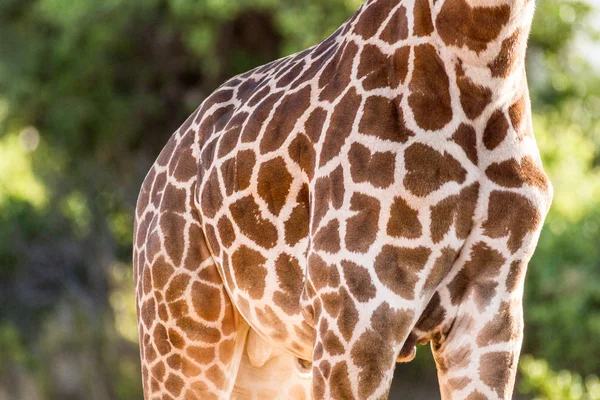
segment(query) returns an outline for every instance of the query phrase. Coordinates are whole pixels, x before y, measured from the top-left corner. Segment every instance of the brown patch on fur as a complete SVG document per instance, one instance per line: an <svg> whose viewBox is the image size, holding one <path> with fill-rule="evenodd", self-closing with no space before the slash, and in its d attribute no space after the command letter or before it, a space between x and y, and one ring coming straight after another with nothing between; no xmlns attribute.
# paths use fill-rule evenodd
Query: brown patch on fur
<svg viewBox="0 0 600 400"><path fill-rule="evenodd" d="M410 54L410 46L405 46L396 50L396 51L392 57L392 70L388 77L391 88L397 88L400 84L404 82L407 76L408 70L408 66Z"/></svg>
<svg viewBox="0 0 600 400"><path fill-rule="evenodd" d="M361 96L357 94L356 89L351 88L344 96L340 102L335 108L327 131L320 156L319 166L322 167L329 161L338 155L342 147L350 133L361 102Z"/></svg>
<svg viewBox="0 0 600 400"><path fill-rule="evenodd" d="M294 128L297 121L304 113L310 105L311 87L307 86L302 89L292 94L285 96L275 110L272 118L267 126L260 143L260 150L261 154L265 154L280 148L283 143L288 137Z"/></svg>
<svg viewBox="0 0 600 400"><path fill-rule="evenodd" d="M316 290L320 290L327 286L336 287L340 284L339 274L335 266L329 266L322 258L315 254L310 254L308 261L308 278Z"/></svg>
<svg viewBox="0 0 600 400"><path fill-rule="evenodd" d="M369 182L375 187L384 188L390 186L393 182L394 178L395 160L395 154L391 152L377 152L373 153L366 147L359 143L353 143L351 147L348 155L350 163L353 181L358 183Z"/></svg>
<svg viewBox="0 0 600 400"><path fill-rule="evenodd" d="M389 61L387 55L382 53L378 46L368 44L364 46L361 54L357 77L360 79L364 77L362 84L365 90L372 90L389 86L388 79L388 67Z"/></svg>
<svg viewBox="0 0 600 400"><path fill-rule="evenodd" d="M304 129L306 134L310 139L312 143L318 142L324 126L327 116L327 111L320 107L315 109L314 109L305 123Z"/></svg>
<svg viewBox="0 0 600 400"><path fill-rule="evenodd" d="M358 321L359 316L354 301L350 296L346 290L343 286L340 290L341 302L341 307L339 315L337 317L337 324L340 332L345 340L348 341L353 337L354 329Z"/></svg>
<svg viewBox="0 0 600 400"><path fill-rule="evenodd" d="M394 237L417 238L421 236L422 232L422 226L418 218L418 211L411 208L405 200L400 197L396 197L390 209L390 218L387 225L387 234Z"/></svg>
<svg viewBox="0 0 600 400"><path fill-rule="evenodd" d="M218 143L218 137L216 136L204 143L201 152L200 158L200 162L199 166L203 168L205 172L209 170L214 163L217 143Z"/></svg>
<svg viewBox="0 0 600 400"><path fill-rule="evenodd" d="M445 278L457 259L459 252L451 247L446 247L441 250L441 255L437 259L433 267L428 276L423 288L424 293L434 290L442 281Z"/></svg>
<svg viewBox="0 0 600 400"><path fill-rule="evenodd" d="M334 219L325 226L318 231L314 238L314 243L315 249L325 251L331 253L337 253L340 249L339 221L336 219Z"/></svg>
<svg viewBox="0 0 600 400"><path fill-rule="evenodd" d="M421 271L425 265L432 251L426 247L410 248L398 247L387 245L382 248L378 256L376 257L374 267L377 275L381 282L394 292L406 299L410 300L414 299L414 292L415 286L418 281L418 277L417 273Z"/></svg>
<svg viewBox="0 0 600 400"><path fill-rule="evenodd" d="M228 123L225 128L219 140L217 156L221 158L231 153L236 147L239 141L239 140L243 126L244 125L249 114L245 112L241 112L235 114Z"/></svg>
<svg viewBox="0 0 600 400"><path fill-rule="evenodd" d="M519 28L513 34L502 42L501 48L495 60L488 65L491 71L492 76L505 78L509 76L517 64L516 59L519 48L523 46L524 39Z"/></svg>
<svg viewBox="0 0 600 400"><path fill-rule="evenodd" d="M252 172L256 162L256 157L253 150L244 150L237 153L234 157L227 160L221 165L221 172L226 194L229 196L238 191L244 190L249 187Z"/></svg>
<svg viewBox="0 0 600 400"><path fill-rule="evenodd" d="M196 321L190 317L184 317L176 320L176 326L184 333L188 340L195 341L200 341L205 342L211 344L215 344L219 342L221 338L221 334L219 330L215 328L208 327Z"/></svg>
<svg viewBox="0 0 600 400"><path fill-rule="evenodd" d="M480 360L479 373L481 381L497 393L501 399L503 397L513 381L511 373L516 367L516 357L512 354L508 352L492 352L481 355Z"/></svg>
<svg viewBox="0 0 600 400"><path fill-rule="evenodd" d="M188 248L186 258L183 263L183 265L186 269L197 272L198 268L198 265L212 257L212 256L208 247L205 235L200 225L190 224L188 230L188 237L195 238ZM220 283L220 277L218 281Z"/></svg>
<svg viewBox="0 0 600 400"><path fill-rule="evenodd" d="M189 309L187 301L184 299L168 303L168 309L171 315L171 317L175 319L189 314ZM164 305L159 306L159 309L163 309L163 316L160 317L165 321L169 318L162 318L166 314L166 310L164 310Z"/></svg>
<svg viewBox="0 0 600 400"><path fill-rule="evenodd" d="M376 293L376 289L372 282L368 270L350 261L343 260L341 263L343 269L344 277L352 295L360 302L366 302L375 297Z"/></svg>
<svg viewBox="0 0 600 400"><path fill-rule="evenodd" d="M211 347L189 346L186 350L187 357L188 356L199 364L204 365L210 364L214 360L215 356L215 348Z"/></svg>
<svg viewBox="0 0 600 400"><path fill-rule="evenodd" d="M458 63L456 69L457 81L457 85L460 91L460 101L463 109L467 117L472 120L476 119L491 102L492 93L489 88L475 84L470 78L466 76L461 63Z"/></svg>
<svg viewBox="0 0 600 400"><path fill-rule="evenodd" d="M397 0L381 0L372 3L367 7L360 17L354 28L354 32L358 35L362 36L364 39L368 39L376 34L379 28L390 14L392 10L397 4Z"/></svg>
<svg viewBox="0 0 600 400"><path fill-rule="evenodd" d="M288 170L285 162L282 157L278 157L262 164L258 174L258 183L257 188L259 196L265 201L270 212L278 216L284 206L285 206L293 178Z"/></svg>
<svg viewBox="0 0 600 400"><path fill-rule="evenodd" d="M474 391L465 399L468 400L487 400L487 397L483 394L478 391Z"/></svg>
<svg viewBox="0 0 600 400"><path fill-rule="evenodd" d="M483 137L483 142L485 146L489 151L494 149L503 142L507 134L509 128L509 124L502 110L496 110L490 117L486 126Z"/></svg>
<svg viewBox="0 0 600 400"><path fill-rule="evenodd" d="M526 94L524 94L509 107L508 113L514 130L519 132L521 124L527 112L527 98Z"/></svg>
<svg viewBox="0 0 600 400"><path fill-rule="evenodd" d="M314 214L312 218L313 228L313 233L318 227L323 217L332 205L336 209L340 209L343 203L345 189L344 180L343 168L339 166L330 173L328 177L320 177L315 184L314 197Z"/></svg>
<svg viewBox="0 0 600 400"><path fill-rule="evenodd" d="M181 274L175 276L170 282L168 286L165 294L165 298L167 302L172 302L182 297L187 289L190 282L190 277L185 274Z"/></svg>
<svg viewBox="0 0 600 400"><path fill-rule="evenodd" d="M525 184L536 187L543 191L548 191L548 182L545 173L535 163L531 157L525 156L519 164L514 158L498 163L491 164L486 170L487 177L498 185L511 188L518 188Z"/></svg>
<svg viewBox="0 0 600 400"><path fill-rule="evenodd" d="M218 389L224 389L227 383L227 379L225 375L221 369L216 365L212 365L205 373L206 377L215 384Z"/></svg>
<svg viewBox="0 0 600 400"><path fill-rule="evenodd" d="M298 62L292 67L282 76L278 79L277 84L278 88L289 86L298 76L303 70L306 63L302 60Z"/></svg>
<svg viewBox="0 0 600 400"><path fill-rule="evenodd" d="M280 91L270 95L256 107L246 122L241 138L242 142L245 143L254 142L257 138L265 120L268 118L275 105L280 99L284 92Z"/></svg>
<svg viewBox="0 0 600 400"><path fill-rule="evenodd" d="M522 325L521 314L519 308L521 306L515 303L502 302L497 313L495 314L494 319L486 324L477 337L477 344L482 347L494 344L506 342L519 339L522 331Z"/></svg>
<svg viewBox="0 0 600 400"><path fill-rule="evenodd" d="M479 194L479 184L477 182L467 187L463 188L459 194L447 197L437 204L431 207L431 236L434 243L440 242L449 231L450 227L454 224L457 238L462 239L466 239L472 229L475 210Z"/></svg>
<svg viewBox="0 0 600 400"><path fill-rule="evenodd" d="M409 47L398 48L392 56L385 55L377 46L367 44L362 51L357 75L359 79L364 78L362 84L363 88L368 91L380 88L390 87L395 88L405 79L408 71L408 59L410 51Z"/></svg>
<svg viewBox="0 0 600 400"><path fill-rule="evenodd" d="M231 258L232 267L237 285L240 289L246 291L252 299L259 299L263 296L265 288L265 278L268 272L264 266L267 259L259 253L259 252L242 245L234 253Z"/></svg>
<svg viewBox="0 0 600 400"><path fill-rule="evenodd" d="M178 376L170 373L164 383L165 387L166 390L176 397L179 396L184 385L184 381L179 377Z"/></svg>
<svg viewBox="0 0 600 400"><path fill-rule="evenodd" d="M521 260L516 260L511 263L510 269L506 279L506 287L509 292L514 292L516 289L519 283L523 281L526 271L527 263Z"/></svg>
<svg viewBox="0 0 600 400"><path fill-rule="evenodd" d="M421 37L429 36L434 30L431 13L428 0L415 0L414 5L414 35Z"/></svg>
<svg viewBox="0 0 600 400"><path fill-rule="evenodd" d="M227 340L223 340L219 346L219 358L222 363L227 364L232 360L235 347L235 341L234 339L231 339Z"/></svg>
<svg viewBox="0 0 600 400"><path fill-rule="evenodd" d="M152 286L156 289L163 289L175 271L171 265L165 261L164 256L160 255L153 263L150 267L152 279Z"/></svg>
<svg viewBox="0 0 600 400"><path fill-rule="evenodd" d="M409 87L410 93L408 100L409 105L413 111L415 120L419 126L423 129L431 131L440 130L450 122L452 118L452 113L451 100L449 88L449 79L442 61L433 46L429 44L424 44L415 47L414 71Z"/></svg>
<svg viewBox="0 0 600 400"><path fill-rule="evenodd" d="M172 176L180 182L186 182L196 177L197 171L197 159L193 156L191 147L194 140L193 133L188 133L180 141L177 152L177 156L172 159L168 168L171 172Z"/></svg>
<svg viewBox="0 0 600 400"><path fill-rule="evenodd" d="M303 273L299 263L296 258L284 253L279 256L275 263L275 269L277 274L280 291L275 292L274 297L275 303L283 309L287 314L292 315L299 313L300 298L302 289Z"/></svg>
<svg viewBox="0 0 600 400"><path fill-rule="evenodd" d="M391 44L395 44L402 40L408 39L408 22L406 14L406 9L403 5L396 10L396 11L380 35L380 39L387 42Z"/></svg>
<svg viewBox="0 0 600 400"><path fill-rule="evenodd" d="M218 210L221 208L223 199L221 192L220 185L218 180L217 169L213 168L207 180L204 185L204 188L201 195L201 206L203 215L209 218L213 218Z"/></svg>
<svg viewBox="0 0 600 400"><path fill-rule="evenodd" d="M364 108L364 113L359 125L359 131L364 134L374 136L384 140L388 140L400 143L405 143L414 133L407 129L405 123L401 108L399 104L400 98L393 100L378 96L372 96L367 98Z"/></svg>
<svg viewBox="0 0 600 400"><path fill-rule="evenodd" d="M240 230L241 233L259 245L266 248L272 248L276 244L278 235L275 226L269 221L263 218L259 208L252 196L247 196L230 205L230 211L236 224Z"/></svg>
<svg viewBox="0 0 600 400"><path fill-rule="evenodd" d="M285 231L285 240L288 245L293 246L308 235L309 231L309 208L308 189L307 185L303 185L297 196L297 203L289 217L284 223Z"/></svg>
<svg viewBox="0 0 600 400"><path fill-rule="evenodd" d="M404 184L415 196L424 197L441 187L445 183L453 181L460 183L464 182L466 178L466 171L456 159L447 153L443 154L426 145L419 143L413 143L405 152L405 164L407 173L404 179Z"/></svg>
<svg viewBox="0 0 600 400"><path fill-rule="evenodd" d="M170 328L169 330L168 328L168 336L169 340L175 348L182 349L186 346L185 340L183 338L175 329Z"/></svg>
<svg viewBox="0 0 600 400"><path fill-rule="evenodd" d="M342 400L354 398L351 387L350 379L346 362L342 361L336 364L332 369L331 374L330 380L330 385L331 395L333 399L338 400Z"/></svg>
<svg viewBox="0 0 600 400"><path fill-rule="evenodd" d="M449 348L440 356L443 358L444 370L449 371L456 369L462 369L467 367L472 357L473 351L470 344L465 344L458 347ZM460 385L463 383L459 381L453 385L459 384Z"/></svg>
<svg viewBox="0 0 600 400"><path fill-rule="evenodd" d="M312 388L312 393L315 398L323 398L325 394L326 384L321 372L319 368L319 364L313 364L312 373L313 377ZM315 360L319 358L314 357ZM316 354L316 349L315 352Z"/></svg>
<svg viewBox="0 0 600 400"><path fill-rule="evenodd" d="M251 99L253 94L255 93L257 88L260 82L253 79L246 79L238 88L237 95L237 99L244 101L244 100Z"/></svg>
<svg viewBox="0 0 600 400"><path fill-rule="evenodd" d="M519 194L509 192L493 191L490 195L488 210L488 220L483 224L484 234L492 238L499 238L508 236L508 248L513 254L522 246L524 237L530 232L534 232L542 222L542 218L539 212L531 202L526 198Z"/></svg>
<svg viewBox="0 0 600 400"><path fill-rule="evenodd" d="M233 226L230 221L226 216L222 216L217 225L218 230L220 239L222 244L226 247L230 247L233 243L235 239L235 232Z"/></svg>
<svg viewBox="0 0 600 400"><path fill-rule="evenodd" d="M213 322L219 319L221 308L221 291L217 288L205 284L197 281L192 284L191 293L192 304L198 316L199 316L205 320Z"/></svg>
<svg viewBox="0 0 600 400"><path fill-rule="evenodd" d="M421 316L416 324L416 328L423 332L431 334L433 332L444 322L446 315L446 310L442 305L440 296L438 292L435 292L428 304L424 310Z"/></svg>
<svg viewBox="0 0 600 400"><path fill-rule="evenodd" d="M322 301L323 307L328 314L333 317L337 317L341 309L341 299L338 292L333 293L329 292L330 293L325 293L320 296Z"/></svg>
<svg viewBox="0 0 600 400"><path fill-rule="evenodd" d="M452 140L460 146L463 150L469 159L474 165L478 165L477 140L475 129L470 125L462 123L452 137Z"/></svg>
<svg viewBox="0 0 600 400"><path fill-rule="evenodd" d="M299 165L301 170L306 173L309 179L313 178L315 167L315 162L316 155L314 147L306 135L298 134L294 140L290 144L288 148L288 152L291 159Z"/></svg>
<svg viewBox="0 0 600 400"><path fill-rule="evenodd" d="M465 300L470 296L474 296L475 301L480 311L483 311L495 294L497 285L496 280L501 268L506 260L499 252L491 248L485 242L479 242L472 247L469 261L467 261L459 272L448 285L450 293L452 304L456 305Z"/></svg>
<svg viewBox="0 0 600 400"><path fill-rule="evenodd" d="M387 342L376 332L369 330L360 336L354 345L351 352L352 360L355 365L361 369L358 375L358 389L360 398L368 398L382 383L388 370L394 366L396 355L392 347L391 343Z"/></svg>
<svg viewBox="0 0 600 400"><path fill-rule="evenodd" d="M323 70L319 82L320 93L319 100L332 102L342 94L350 84L353 62L359 50L357 45L353 42L347 42L343 51L339 50L336 55Z"/></svg>
<svg viewBox="0 0 600 400"><path fill-rule="evenodd" d="M378 227L380 208L379 200L361 193L353 193L350 203L350 210L357 213L349 218L346 223L346 233L345 240L346 248L351 251L363 253L367 252L376 239Z"/></svg>
<svg viewBox="0 0 600 400"><path fill-rule="evenodd" d="M285 325L282 320L278 317L277 313L268 305L262 310L255 307L255 311L259 324L262 326L270 328L269 337L277 341L286 341L289 336Z"/></svg>
<svg viewBox="0 0 600 400"><path fill-rule="evenodd" d="M497 38L503 27L508 23L510 15L510 5L502 5L494 7L470 7L468 3L464 0L446 0L436 18L436 26L438 33L445 44L461 48L465 45L470 49L476 52L480 52L486 49L489 42Z"/></svg>
<svg viewBox="0 0 600 400"><path fill-rule="evenodd" d="M336 335L332 331L328 331L322 338L323 347L326 352L333 356L343 354L345 350L344 346Z"/></svg>
<svg viewBox="0 0 600 400"><path fill-rule="evenodd" d="M381 338L384 342L400 344L405 339L415 314L409 310L393 310L388 303L384 302L374 311L371 320L371 325L373 329Z"/></svg>
<svg viewBox="0 0 600 400"><path fill-rule="evenodd" d="M141 320L146 328L150 328L157 317L156 302L154 298L150 298L144 302L141 307L139 315Z"/></svg>

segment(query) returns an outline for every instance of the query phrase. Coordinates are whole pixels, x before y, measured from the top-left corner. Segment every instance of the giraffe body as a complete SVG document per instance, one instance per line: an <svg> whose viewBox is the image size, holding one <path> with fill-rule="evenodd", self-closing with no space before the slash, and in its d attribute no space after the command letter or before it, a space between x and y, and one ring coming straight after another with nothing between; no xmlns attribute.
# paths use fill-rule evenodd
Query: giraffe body
<svg viewBox="0 0 600 400"><path fill-rule="evenodd" d="M387 396L396 360L410 361L416 344L432 341L443 399L510 399L522 336L522 298L524 274L552 198L552 188L542 168L532 131L530 109L523 59L534 3L520 1L472 6L462 0L428 1L370 0L322 44L231 79L210 95L171 138L144 182L137 206L134 260L145 398L225 399L230 398L381 398Z"/></svg>

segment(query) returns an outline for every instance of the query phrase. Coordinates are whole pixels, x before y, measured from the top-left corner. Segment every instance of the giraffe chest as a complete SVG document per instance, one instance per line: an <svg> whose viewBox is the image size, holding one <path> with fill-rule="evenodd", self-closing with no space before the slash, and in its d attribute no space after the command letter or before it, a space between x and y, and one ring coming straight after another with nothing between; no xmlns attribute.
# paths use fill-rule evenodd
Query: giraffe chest
<svg viewBox="0 0 600 400"><path fill-rule="evenodd" d="M263 156L257 152L242 148L222 161L216 160L199 183L204 227L212 251L231 299L241 314L261 336L303 358L310 358L315 332L310 316L315 310L305 307L316 293L310 291L345 290L362 306L373 309L377 303L403 298L405 307L420 308L416 293L419 279L417 273L431 263L444 246L459 250L470 229L470 219L457 217L458 212L472 214L478 193L478 184L467 178L468 173L448 154L419 143L408 144L401 153L397 147L379 148L350 135L349 143L343 145L344 156L336 158L322 168L315 168L310 177L300 163L294 162L287 146ZM399 257L399 261L408 263L405 271L399 275L387 267L389 257ZM309 277L309 261L310 257L319 261ZM336 304L323 304L335 314ZM447 187L444 195L438 190Z"/></svg>

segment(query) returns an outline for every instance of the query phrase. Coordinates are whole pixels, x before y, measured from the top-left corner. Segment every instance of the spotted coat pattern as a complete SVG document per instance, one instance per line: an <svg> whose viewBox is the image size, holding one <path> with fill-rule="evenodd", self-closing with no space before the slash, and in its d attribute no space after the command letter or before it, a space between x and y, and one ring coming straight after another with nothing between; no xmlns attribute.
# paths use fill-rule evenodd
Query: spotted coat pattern
<svg viewBox="0 0 600 400"><path fill-rule="evenodd" d="M524 64L525 47L534 8L532 0L369 0L327 40L311 48L230 79L205 100L169 140L144 182L136 210L134 269L145 399L303 399L375 399L387 397L396 361L410 361L416 344L432 343L443 399L511 399L522 334L522 299L524 275L552 198L552 188L542 168L533 133Z"/></svg>

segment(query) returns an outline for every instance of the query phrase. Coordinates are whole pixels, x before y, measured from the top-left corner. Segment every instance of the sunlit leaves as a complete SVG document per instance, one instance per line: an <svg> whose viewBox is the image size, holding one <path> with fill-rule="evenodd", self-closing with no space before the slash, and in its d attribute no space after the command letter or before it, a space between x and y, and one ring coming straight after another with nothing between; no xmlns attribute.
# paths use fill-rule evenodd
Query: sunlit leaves
<svg viewBox="0 0 600 400"><path fill-rule="evenodd" d="M520 366L520 371L523 376L519 386L521 392L533 394L536 400L600 400L600 379L594 375L590 375L584 379L581 375L565 370L556 372L551 369L546 361L528 356L524 356L521 361Z"/></svg>
<svg viewBox="0 0 600 400"><path fill-rule="evenodd" d="M30 203L38 209L44 207L48 200L45 186L33 172L31 162L31 153L21 144L17 135L11 135L0 140L0 207L6 199L10 197L19 199Z"/></svg>

